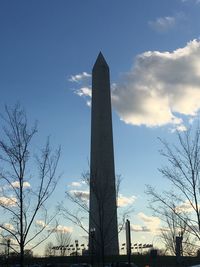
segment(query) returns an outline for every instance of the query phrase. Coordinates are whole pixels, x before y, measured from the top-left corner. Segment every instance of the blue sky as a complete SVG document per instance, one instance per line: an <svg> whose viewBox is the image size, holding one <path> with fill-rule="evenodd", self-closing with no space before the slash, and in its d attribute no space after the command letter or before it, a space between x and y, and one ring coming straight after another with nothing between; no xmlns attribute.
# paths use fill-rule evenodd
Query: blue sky
<svg viewBox="0 0 200 267"><path fill-rule="evenodd" d="M86 104L90 99L87 94L90 90L91 82L89 75L98 53L102 51L110 67L112 88L114 141L116 173L122 175L121 193L123 197L130 198L136 197L134 204L134 212L131 218L132 224L139 226L145 226L150 228L157 219L150 217L152 212L147 209L147 200L144 192L145 184L155 185L159 188L163 188L164 181L157 169L164 163L158 151L161 147L157 137L164 138L171 142L176 142L174 130L178 129L182 130L197 117L200 106L200 93L199 89L200 69L198 58L200 54L199 27L200 19L199 15L200 5L199 0L125 0L92 0L41 0L27 1L1 0L0 5L0 108L2 112L4 104L13 105L18 101L24 106L31 121L38 120L39 124L39 136L34 140L37 148L45 142L45 138L50 135L52 143L55 147L60 144L62 148L62 154L59 169L63 174L54 199L60 200L64 199L64 192L71 183L79 180L83 171L88 170L88 162L90 150L90 107ZM142 231L133 232L133 240L137 242L140 238L149 242L153 240L155 233L146 233ZM65 226L71 226L68 222L61 219L61 224ZM76 230L75 236L81 234ZM88 77L84 78L84 71Z"/></svg>

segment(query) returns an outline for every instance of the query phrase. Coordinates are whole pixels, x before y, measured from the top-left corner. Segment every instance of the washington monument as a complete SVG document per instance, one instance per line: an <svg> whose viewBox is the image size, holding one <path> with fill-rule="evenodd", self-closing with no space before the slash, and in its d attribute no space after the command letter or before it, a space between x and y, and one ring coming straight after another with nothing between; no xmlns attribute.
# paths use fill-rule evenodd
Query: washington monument
<svg viewBox="0 0 200 267"><path fill-rule="evenodd" d="M90 235L89 238L89 249L96 255L102 257L105 255L115 255L119 254L118 233L117 216L116 193L115 177L114 158L113 144L112 121L111 104L110 87L109 68L101 52L99 54L93 67L92 74L92 97L91 132L91 147L90 170L90 203L89 226Z"/></svg>

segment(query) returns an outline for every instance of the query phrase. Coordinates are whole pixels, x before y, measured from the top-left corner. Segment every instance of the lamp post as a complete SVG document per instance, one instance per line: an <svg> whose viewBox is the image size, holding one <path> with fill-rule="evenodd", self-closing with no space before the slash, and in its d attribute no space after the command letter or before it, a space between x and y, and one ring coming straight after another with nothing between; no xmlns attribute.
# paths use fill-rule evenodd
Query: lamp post
<svg viewBox="0 0 200 267"><path fill-rule="evenodd" d="M183 254L182 246L183 234L181 233L180 232L178 237L177 235L175 241L176 241L175 248L176 255L176 259L178 266L181 266L181 261Z"/></svg>
<svg viewBox="0 0 200 267"><path fill-rule="evenodd" d="M81 251L82 255L83 256L85 249L85 244L82 244L80 245L82 249L82 253Z"/></svg>
<svg viewBox="0 0 200 267"><path fill-rule="evenodd" d="M90 249L91 259L91 266L93 267L94 261L93 255L94 253L94 244L95 232L95 228L91 228L90 231L90 237L91 247L88 249Z"/></svg>
<svg viewBox="0 0 200 267"><path fill-rule="evenodd" d="M77 253L78 249L78 240L75 240L75 244L76 252L76 263L77 261L78 251Z"/></svg>
<svg viewBox="0 0 200 267"><path fill-rule="evenodd" d="M131 266L130 262L131 264L131 237L130 226L130 222L127 218L126 223L126 247L127 251L128 265L129 267Z"/></svg>
<svg viewBox="0 0 200 267"><path fill-rule="evenodd" d="M11 240L9 238L7 241L7 255L9 259L9 255L10 245Z"/></svg>
<svg viewBox="0 0 200 267"><path fill-rule="evenodd" d="M9 239L7 239L7 264L9 264L9 253L11 240Z"/></svg>

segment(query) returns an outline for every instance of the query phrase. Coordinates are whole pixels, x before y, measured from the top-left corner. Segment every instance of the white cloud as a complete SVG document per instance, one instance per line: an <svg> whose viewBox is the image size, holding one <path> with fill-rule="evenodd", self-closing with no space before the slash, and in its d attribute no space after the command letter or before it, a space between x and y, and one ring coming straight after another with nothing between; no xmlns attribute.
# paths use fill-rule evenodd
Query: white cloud
<svg viewBox="0 0 200 267"><path fill-rule="evenodd" d="M87 106L91 107L91 103L92 89L89 87L83 87L75 91L76 94L82 97L86 97L86 102Z"/></svg>
<svg viewBox="0 0 200 267"><path fill-rule="evenodd" d="M82 185L82 183L80 182L72 182L70 185L70 186L75 187L81 187Z"/></svg>
<svg viewBox="0 0 200 267"><path fill-rule="evenodd" d="M0 197L0 205L4 206L8 206L13 207L11 206L16 206L17 200L15 197Z"/></svg>
<svg viewBox="0 0 200 267"><path fill-rule="evenodd" d="M153 21L149 21L148 23L151 28L156 31L162 33L164 33L172 29L185 19L185 15L181 12L179 13L178 13L174 16L170 16L160 17Z"/></svg>
<svg viewBox="0 0 200 267"><path fill-rule="evenodd" d="M135 224L131 224L130 227L131 231L138 232L150 232L150 228L149 230L146 226L137 225Z"/></svg>
<svg viewBox="0 0 200 267"><path fill-rule="evenodd" d="M114 106L121 119L128 124L138 125L145 125L150 127L157 126L161 126L169 123L176 126L184 128L180 117L180 114L191 116L195 116L200 108L200 63L198 59L200 55L200 40L193 40L184 47L171 52L164 52L152 51L146 52L137 56L135 63L131 71L124 76L123 82L117 85L116 89L113 91L112 98Z"/></svg>
<svg viewBox="0 0 200 267"><path fill-rule="evenodd" d="M24 182L23 185L23 187L30 187L31 186L29 182Z"/></svg>
<svg viewBox="0 0 200 267"><path fill-rule="evenodd" d="M83 186L87 185L86 181L82 180L78 181L71 182L68 186L71 187L85 187Z"/></svg>
<svg viewBox="0 0 200 267"><path fill-rule="evenodd" d="M61 225L58 225L54 231L57 232L67 233L71 233L73 230L73 229L74 228Z"/></svg>
<svg viewBox="0 0 200 267"><path fill-rule="evenodd" d="M143 229L144 228L147 233L147 231L152 232L156 232L160 230L160 225L161 221L158 217L152 216L148 216L141 212L137 214L138 218L144 223Z"/></svg>
<svg viewBox="0 0 200 267"><path fill-rule="evenodd" d="M137 218L141 221L141 224L131 224L131 231L138 232L144 232L154 234L159 234L162 232L168 232L170 229L164 225L165 226L161 225L161 219L157 217L153 216L148 216L142 212L141 212L137 214ZM181 208L185 208L184 204ZM188 208L187 206L186 204L186 208ZM184 210L185 212L185 209Z"/></svg>
<svg viewBox="0 0 200 267"><path fill-rule="evenodd" d="M195 210L192 208L192 206L188 200L186 200L186 201L176 207L176 211L177 213L186 212L190 213L191 212Z"/></svg>
<svg viewBox="0 0 200 267"><path fill-rule="evenodd" d="M162 232L169 232L170 230L170 228L168 227L161 227L158 229ZM181 232L181 229L180 230Z"/></svg>
<svg viewBox="0 0 200 267"><path fill-rule="evenodd" d="M91 100L87 100L87 102L86 103L88 107L91 107Z"/></svg>
<svg viewBox="0 0 200 267"><path fill-rule="evenodd" d="M14 230L14 226L12 224L8 223L4 223L4 225L3 226L9 230L12 231Z"/></svg>
<svg viewBox="0 0 200 267"><path fill-rule="evenodd" d="M135 196L128 197L124 196L121 194L120 193L117 201L117 203L119 207L123 207L133 204L135 202L136 198Z"/></svg>
<svg viewBox="0 0 200 267"><path fill-rule="evenodd" d="M188 120L189 124L194 124L192 123L196 120L194 119L196 118L192 117Z"/></svg>
<svg viewBox="0 0 200 267"><path fill-rule="evenodd" d="M92 93L91 88L89 87L83 87L81 88L75 92L80 96L86 96L91 97Z"/></svg>
<svg viewBox="0 0 200 267"><path fill-rule="evenodd" d="M70 193L76 197L81 199L84 200L89 200L89 191L87 190L70 190Z"/></svg>
<svg viewBox="0 0 200 267"><path fill-rule="evenodd" d="M72 227L62 226L64 225L59 225L55 228L54 229L50 226L46 224L43 220L36 220L36 225L43 227L45 227L49 230L47 231L52 231L53 229L53 232L59 232L66 233L70 233L74 230L73 229Z"/></svg>
<svg viewBox="0 0 200 267"><path fill-rule="evenodd" d="M148 51L138 55L131 70L123 75L121 81L112 85L112 103L121 120L128 124L139 126L144 125L148 127L154 127L163 126L168 124L172 126L172 131L176 130L183 131L187 129L183 123L182 114L189 120L195 117L200 109L200 63L199 59L200 53L200 40L194 40L187 43L185 47L177 49L171 52ZM91 104L91 90L89 84L75 92L86 99L87 103Z"/></svg>
<svg viewBox="0 0 200 267"><path fill-rule="evenodd" d="M182 0L182 2L192 2L190 3L200 4L200 0Z"/></svg>
<svg viewBox="0 0 200 267"><path fill-rule="evenodd" d="M159 223L160 225L160 220L158 217L152 216L148 216L143 213L144 212L139 212L141 213L138 213L138 217L142 220L147 223L153 223L158 225Z"/></svg>
<svg viewBox="0 0 200 267"><path fill-rule="evenodd" d="M86 73L88 72L82 72L84 73L73 75L69 78L70 83L71 82L74 82L79 83L83 81L88 80L91 76L91 74Z"/></svg>
<svg viewBox="0 0 200 267"><path fill-rule="evenodd" d="M35 224L42 227L46 227L47 226L45 222L42 220L37 220L36 219Z"/></svg>
<svg viewBox="0 0 200 267"><path fill-rule="evenodd" d="M19 181L16 181L11 183L13 187L18 188L20 187L20 185ZM23 187L26 188L30 187L30 183L25 181L24 183L23 181Z"/></svg>
<svg viewBox="0 0 200 267"><path fill-rule="evenodd" d="M181 125L177 125L173 128L171 130L172 133L177 132L175 131L182 132L187 130L187 127L186 126L182 124L183 125L179 124ZM189 120L190 122L190 119Z"/></svg>
<svg viewBox="0 0 200 267"><path fill-rule="evenodd" d="M124 207L130 205L134 203L136 199L136 197L134 196L127 197L122 195L123 194L119 194L119 196L117 202L118 206L120 207ZM89 199L89 191L87 190L70 190L70 193L76 197L81 199L84 200L88 201Z"/></svg>
<svg viewBox="0 0 200 267"><path fill-rule="evenodd" d="M174 27L176 23L176 19L175 17L167 16L166 17L162 17L158 18L154 21L149 21L149 26L155 30L159 32L165 32L170 29Z"/></svg>

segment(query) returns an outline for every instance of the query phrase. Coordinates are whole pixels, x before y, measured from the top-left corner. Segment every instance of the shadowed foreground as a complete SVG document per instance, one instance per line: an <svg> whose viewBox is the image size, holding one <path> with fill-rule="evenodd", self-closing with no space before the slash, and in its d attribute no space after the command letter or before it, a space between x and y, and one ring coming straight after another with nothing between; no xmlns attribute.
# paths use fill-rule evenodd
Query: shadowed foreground
<svg viewBox="0 0 200 267"><path fill-rule="evenodd" d="M147 266L154 267L175 267L179 266L183 267L195 265L200 264L200 257L184 257L182 258L182 262L178 265L176 262L176 257L174 256L159 256L158 255L156 259L151 258L150 255L132 255L131 258L131 262L133 262L139 267L143 267ZM80 263L89 263L90 265L90 260L91 260L89 256L67 256L63 257L52 257L32 258L26 259L25 266L30 266L34 264L38 264L40 266L53 266L60 267L58 266L67 267L71 265L71 264ZM107 263L113 263L113 266L115 266L115 263L127 262L127 256L125 255L122 255L118 256L107 256L105 260L107 267L108 265ZM15 258L11 259L10 257L9 261L1 259L0 261L0 265L1 267L14 266L19 263L19 259ZM94 266L101 266L101 264L95 263ZM17 267L19 266L21 265L17 265Z"/></svg>

